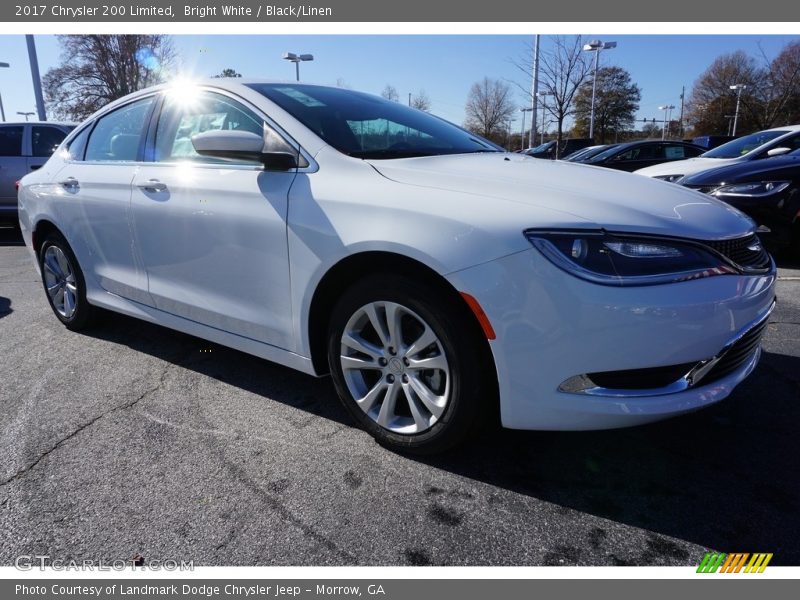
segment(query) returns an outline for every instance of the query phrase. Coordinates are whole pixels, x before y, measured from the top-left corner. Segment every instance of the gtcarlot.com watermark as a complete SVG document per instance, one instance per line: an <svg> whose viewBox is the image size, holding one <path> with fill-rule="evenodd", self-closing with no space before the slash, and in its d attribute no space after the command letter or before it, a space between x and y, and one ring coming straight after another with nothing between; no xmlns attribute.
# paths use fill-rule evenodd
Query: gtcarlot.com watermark
<svg viewBox="0 0 800 600"><path fill-rule="evenodd" d="M146 559L138 554L130 559L117 559L113 560L99 559L68 560L55 558L48 555L22 555L15 558L14 565L18 570L27 571L36 569L43 570L66 571L114 571L137 570L190 571L194 570L193 560L188 561L171 559Z"/></svg>

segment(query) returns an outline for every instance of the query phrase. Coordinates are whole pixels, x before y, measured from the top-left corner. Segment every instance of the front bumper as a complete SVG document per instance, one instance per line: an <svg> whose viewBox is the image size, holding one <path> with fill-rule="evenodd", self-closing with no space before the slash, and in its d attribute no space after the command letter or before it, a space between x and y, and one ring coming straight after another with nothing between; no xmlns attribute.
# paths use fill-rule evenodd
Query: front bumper
<svg viewBox="0 0 800 600"><path fill-rule="evenodd" d="M650 386L645 393L619 393L619 389L605 392L602 386L593 386L592 393L562 385L582 374L625 371L698 363L718 357L729 344L767 316L774 302L775 272L751 276L726 275L673 284L642 287L608 287L581 280L556 267L533 249L448 275L455 288L473 295L486 313L497 335L491 343L499 384L502 421L505 427L526 429L577 430L604 429L641 424L692 411L725 398L754 369L760 353L757 345L736 368L707 384L701 380L694 386Z"/></svg>

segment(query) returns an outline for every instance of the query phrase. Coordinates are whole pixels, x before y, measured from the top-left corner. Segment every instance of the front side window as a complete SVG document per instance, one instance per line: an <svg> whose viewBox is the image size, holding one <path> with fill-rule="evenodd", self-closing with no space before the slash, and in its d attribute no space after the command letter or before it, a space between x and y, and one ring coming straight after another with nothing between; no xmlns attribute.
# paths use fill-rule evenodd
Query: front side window
<svg viewBox="0 0 800 600"><path fill-rule="evenodd" d="M86 148L85 161L136 161L145 130L145 125L155 98L151 96L128 104L101 117L91 132Z"/></svg>
<svg viewBox="0 0 800 600"><path fill-rule="evenodd" d="M211 92L200 91L191 95L184 94L166 95L156 131L155 148L155 160L161 162L187 161L230 164L230 160L198 155L192 143L192 137L203 132L219 130L233 130L251 132L260 136L264 135L264 120L255 113L238 102L224 95Z"/></svg>
<svg viewBox="0 0 800 600"><path fill-rule="evenodd" d="M22 152L23 126L6 126L0 128L0 156L21 156Z"/></svg>
<svg viewBox="0 0 800 600"><path fill-rule="evenodd" d="M32 155L36 157L49 157L61 143L68 133L56 127L44 126L33 126L32 131Z"/></svg>
<svg viewBox="0 0 800 600"><path fill-rule="evenodd" d="M350 90L300 84L250 84L251 88L263 95L290 114L332 147L347 155L364 159L384 159L482 152L499 152L499 148L490 142L434 116L382 98Z"/></svg>

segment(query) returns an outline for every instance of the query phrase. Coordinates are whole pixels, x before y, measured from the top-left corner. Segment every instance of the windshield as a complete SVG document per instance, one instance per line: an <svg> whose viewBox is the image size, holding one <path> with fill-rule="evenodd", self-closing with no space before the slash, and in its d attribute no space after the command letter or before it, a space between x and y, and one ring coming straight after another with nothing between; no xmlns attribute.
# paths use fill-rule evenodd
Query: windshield
<svg viewBox="0 0 800 600"><path fill-rule="evenodd" d="M615 145L604 145L594 148L590 148L575 154L571 156L566 158L565 160L570 161L576 161L583 162L588 160L591 158L616 147L618 145L614 144Z"/></svg>
<svg viewBox="0 0 800 600"><path fill-rule="evenodd" d="M736 158L745 155L763 144L790 132L786 131L776 131L762 131L740 138L731 141L707 152L701 155L703 158Z"/></svg>
<svg viewBox="0 0 800 600"><path fill-rule="evenodd" d="M502 152L500 148L486 140L433 115L407 107L397 102L350 90L299 84L254 84L248 85L285 110L326 142L341 152L353 157L365 159L385 159L482 152Z"/></svg>
<svg viewBox="0 0 800 600"><path fill-rule="evenodd" d="M603 150L587 159L586 162L590 163L601 162L620 151L624 148L624 145L614 145Z"/></svg>

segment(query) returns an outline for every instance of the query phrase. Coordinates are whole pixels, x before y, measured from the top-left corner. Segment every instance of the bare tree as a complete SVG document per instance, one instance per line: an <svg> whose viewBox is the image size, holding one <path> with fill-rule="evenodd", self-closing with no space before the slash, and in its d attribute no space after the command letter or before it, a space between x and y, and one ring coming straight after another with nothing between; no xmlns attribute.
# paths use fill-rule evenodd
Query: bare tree
<svg viewBox="0 0 800 600"><path fill-rule="evenodd" d="M386 99L391 101L398 102L399 100L399 96L398 92L396 88L390 84L387 84L381 93L381 96Z"/></svg>
<svg viewBox="0 0 800 600"><path fill-rule="evenodd" d="M169 38L164 35L63 35L58 38L62 48L61 65L47 71L43 79L43 86L48 108L56 117L78 121L82 120L106 104L133 92L160 82L166 77L175 60L175 55Z"/></svg>
<svg viewBox="0 0 800 600"><path fill-rule="evenodd" d="M484 77L481 81L474 83L470 89L465 108L466 117L465 124L466 128L486 138L496 142L504 141L507 136L508 126L516 109L510 86L504 82Z"/></svg>
<svg viewBox="0 0 800 600"><path fill-rule="evenodd" d="M540 52L539 91L548 94L547 103L547 111L552 115L557 127L557 141L560 149L566 119L574 112L574 100L578 89L591 73L592 63L583 53L583 44L581 36L568 37L556 36L550 38L550 49ZM529 44L527 55L513 63L527 76L529 81L533 74L532 45ZM528 85L517 84L530 102L532 94Z"/></svg>
<svg viewBox="0 0 800 600"><path fill-rule="evenodd" d="M411 107L428 112L431 110L432 104L430 98L424 90L419 90L417 94L412 96L411 101Z"/></svg>

